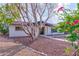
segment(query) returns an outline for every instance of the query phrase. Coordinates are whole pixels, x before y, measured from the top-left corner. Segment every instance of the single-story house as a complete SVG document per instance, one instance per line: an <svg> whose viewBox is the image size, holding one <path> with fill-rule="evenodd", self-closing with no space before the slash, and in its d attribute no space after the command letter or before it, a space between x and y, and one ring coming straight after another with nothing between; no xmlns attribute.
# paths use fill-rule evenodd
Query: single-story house
<svg viewBox="0 0 79 59"><path fill-rule="evenodd" d="M23 30L21 26L22 22L20 21L16 21L11 25L9 27L9 37L19 37L28 36ZM52 29L53 25L49 23L46 23L44 28L42 28L42 30L40 32L41 35L52 35L53 33L57 33L54 29L54 32ZM23 22L23 24L29 24L24 22ZM39 23L39 22L38 21L38 23Z"/></svg>

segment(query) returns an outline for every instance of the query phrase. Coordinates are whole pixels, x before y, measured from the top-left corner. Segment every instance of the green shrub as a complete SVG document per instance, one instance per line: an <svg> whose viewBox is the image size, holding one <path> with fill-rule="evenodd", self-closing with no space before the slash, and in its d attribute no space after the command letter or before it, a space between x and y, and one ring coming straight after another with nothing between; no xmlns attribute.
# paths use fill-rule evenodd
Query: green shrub
<svg viewBox="0 0 79 59"><path fill-rule="evenodd" d="M8 28L3 26L4 25L0 24L0 32L4 35L8 33Z"/></svg>

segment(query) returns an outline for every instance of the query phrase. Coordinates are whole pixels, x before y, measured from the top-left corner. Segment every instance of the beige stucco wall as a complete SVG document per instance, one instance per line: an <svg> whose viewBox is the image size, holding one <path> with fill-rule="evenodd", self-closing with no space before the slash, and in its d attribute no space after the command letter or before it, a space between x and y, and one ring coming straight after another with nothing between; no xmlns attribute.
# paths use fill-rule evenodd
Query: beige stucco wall
<svg viewBox="0 0 79 59"><path fill-rule="evenodd" d="M45 30L44 31L45 35L51 35L51 27L47 26L45 26Z"/></svg>
<svg viewBox="0 0 79 59"><path fill-rule="evenodd" d="M27 36L27 34L23 31L17 31L15 30L15 26L11 26L13 25L9 26L9 37L16 37Z"/></svg>
<svg viewBox="0 0 79 59"><path fill-rule="evenodd" d="M24 36L28 36L24 31L20 30L21 31L16 31L15 29L15 25L11 25L10 27L9 25L9 37L19 37ZM51 27L47 26L45 26L44 33L44 35L51 35ZM36 31L34 32L38 33L36 35L40 32L37 31L39 31L37 27L35 27Z"/></svg>

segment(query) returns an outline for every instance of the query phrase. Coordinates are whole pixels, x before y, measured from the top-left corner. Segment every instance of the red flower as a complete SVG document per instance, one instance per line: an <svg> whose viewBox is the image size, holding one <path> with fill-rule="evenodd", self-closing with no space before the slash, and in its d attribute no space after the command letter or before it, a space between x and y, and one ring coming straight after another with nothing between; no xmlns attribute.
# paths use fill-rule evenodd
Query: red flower
<svg viewBox="0 0 79 59"><path fill-rule="evenodd" d="M76 25L75 24L74 21L71 25L72 26Z"/></svg>
<svg viewBox="0 0 79 59"><path fill-rule="evenodd" d="M75 20L74 23L74 24L78 24L79 22L79 20Z"/></svg>
<svg viewBox="0 0 79 59"><path fill-rule="evenodd" d="M66 24L70 24L70 22L66 22Z"/></svg>
<svg viewBox="0 0 79 59"><path fill-rule="evenodd" d="M71 26L73 26L79 23L79 20L75 20L72 24L71 22ZM70 24L70 22L66 22L66 24Z"/></svg>

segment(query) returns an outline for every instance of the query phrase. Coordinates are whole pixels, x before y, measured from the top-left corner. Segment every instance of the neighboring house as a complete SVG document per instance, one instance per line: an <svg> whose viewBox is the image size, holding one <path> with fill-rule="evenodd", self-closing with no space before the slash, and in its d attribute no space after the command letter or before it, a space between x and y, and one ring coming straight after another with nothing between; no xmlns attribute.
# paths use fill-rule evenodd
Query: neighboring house
<svg viewBox="0 0 79 59"><path fill-rule="evenodd" d="M11 25L9 27L9 37L19 37L28 36L23 30L21 26L22 22L21 21L17 21L15 22ZM40 29L40 34L43 35L51 35L55 32L56 33L58 32L52 31L52 29L53 25L49 23L46 23L44 29L43 27L41 31ZM25 23L23 23L24 25L29 24L24 22Z"/></svg>

